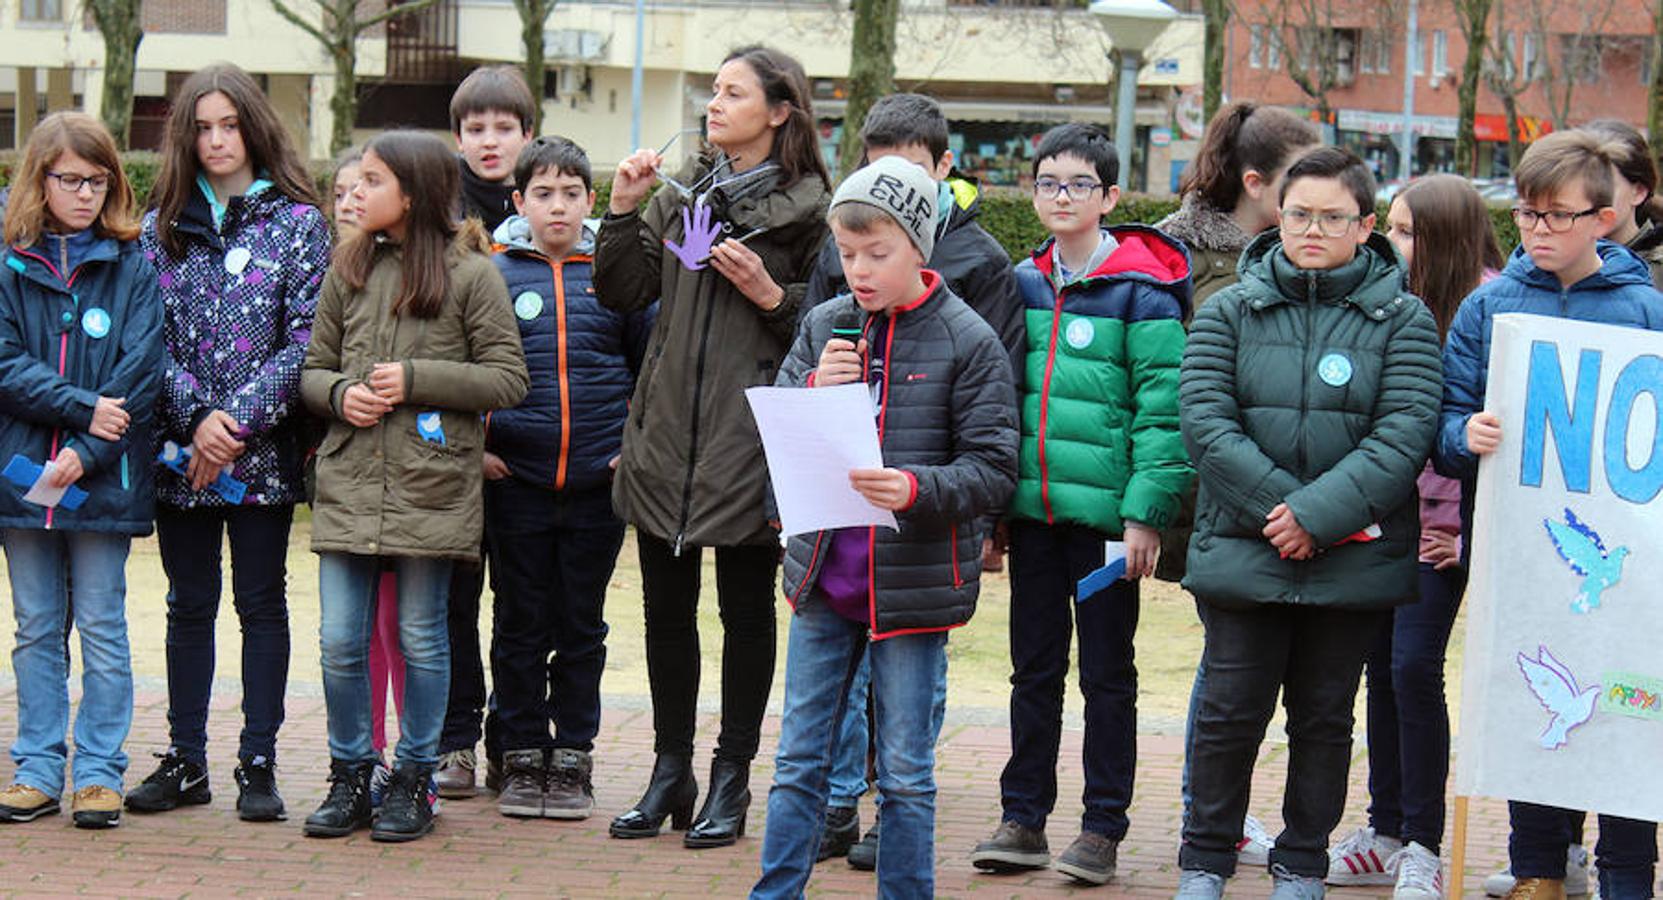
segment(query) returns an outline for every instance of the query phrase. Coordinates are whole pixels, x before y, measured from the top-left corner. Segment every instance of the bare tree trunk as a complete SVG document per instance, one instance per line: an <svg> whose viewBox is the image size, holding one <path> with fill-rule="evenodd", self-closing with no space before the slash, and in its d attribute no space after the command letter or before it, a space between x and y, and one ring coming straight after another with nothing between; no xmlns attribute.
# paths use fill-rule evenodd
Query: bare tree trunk
<svg viewBox="0 0 1663 900"><path fill-rule="evenodd" d="M143 36L141 17L142 0L89 0L88 5L105 44L101 118L121 150L129 148L136 55Z"/></svg>
<svg viewBox="0 0 1663 900"><path fill-rule="evenodd" d="M847 174L859 164L863 150L859 134L867 112L878 99L894 91L896 29L900 0L855 0L848 97L839 152L839 174Z"/></svg>
<svg viewBox="0 0 1663 900"><path fill-rule="evenodd" d="M1487 27L1493 0L1455 0L1462 32L1468 44L1458 91L1458 126L1455 150L1455 170L1470 177L1476 175L1476 154L1477 146L1474 124L1485 50L1488 39Z"/></svg>
<svg viewBox="0 0 1663 900"><path fill-rule="evenodd" d="M1653 31L1651 52L1651 79L1648 87L1647 122L1650 145L1654 148L1663 148L1663 0L1653 0Z"/></svg>
<svg viewBox="0 0 1663 900"><path fill-rule="evenodd" d="M545 51L545 26L557 0L515 0L515 5L521 17L525 77L535 100L532 127L533 135L541 134L543 111L542 101L546 74Z"/></svg>
<svg viewBox="0 0 1663 900"><path fill-rule="evenodd" d="M331 155L337 155L352 145L357 106L355 65L356 61L356 41L350 37L331 48L331 55L334 63L335 75L334 91L330 103L333 119L330 146Z"/></svg>
<svg viewBox="0 0 1663 900"><path fill-rule="evenodd" d="M1509 171L1514 171L1522 154L1522 144L1519 132L1517 98L1516 93L1503 93L1501 97L1507 126Z"/></svg>
<svg viewBox="0 0 1663 900"><path fill-rule="evenodd" d="M1222 104L1227 31L1230 13L1230 0L1203 0L1204 48L1203 92L1203 122L1209 122ZM1663 0L1658 0L1659 4L1663 6Z"/></svg>

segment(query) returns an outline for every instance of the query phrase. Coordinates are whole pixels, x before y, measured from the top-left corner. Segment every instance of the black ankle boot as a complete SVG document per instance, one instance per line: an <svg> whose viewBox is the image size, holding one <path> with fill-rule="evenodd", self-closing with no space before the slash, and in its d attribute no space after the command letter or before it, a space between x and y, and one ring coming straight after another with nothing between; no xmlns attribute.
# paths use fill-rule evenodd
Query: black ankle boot
<svg viewBox="0 0 1663 900"><path fill-rule="evenodd" d="M433 812L428 800L427 788L433 767L399 762L395 768L382 806L372 829L371 839L382 842L405 842L415 840L433 831Z"/></svg>
<svg viewBox="0 0 1663 900"><path fill-rule="evenodd" d="M684 846L696 849L730 846L744 834L746 814L751 801L751 794L748 787L749 764L716 759L712 765L710 785L703 808L684 837Z"/></svg>
<svg viewBox="0 0 1663 900"><path fill-rule="evenodd" d="M659 754L656 758L651 780L643 797L631 810L615 818L610 825L610 835L615 838L645 838L658 836L666 816L670 819L671 827L678 830L686 829L692 821L692 812L698 796L698 786L693 775L690 757L665 754Z"/></svg>
<svg viewBox="0 0 1663 900"><path fill-rule="evenodd" d="M342 837L371 824L372 813L368 791L375 762L354 762L335 759L331 761L330 788L328 795L316 811L305 820L304 834L314 837Z"/></svg>

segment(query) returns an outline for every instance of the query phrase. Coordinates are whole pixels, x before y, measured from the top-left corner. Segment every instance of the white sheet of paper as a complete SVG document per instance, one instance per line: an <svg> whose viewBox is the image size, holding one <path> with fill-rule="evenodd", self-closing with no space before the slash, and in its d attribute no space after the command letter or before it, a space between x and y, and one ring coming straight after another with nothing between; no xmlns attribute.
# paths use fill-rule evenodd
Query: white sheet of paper
<svg viewBox="0 0 1663 900"><path fill-rule="evenodd" d="M1113 564L1117 561L1122 561L1126 559L1127 555L1125 541L1105 541L1105 554L1104 565L1108 566Z"/></svg>
<svg viewBox="0 0 1663 900"><path fill-rule="evenodd" d="M55 468L55 462L48 461L43 467L43 471L23 497L25 501L44 507L55 507L67 491L68 486L58 487L51 487L49 483Z"/></svg>
<svg viewBox="0 0 1663 900"><path fill-rule="evenodd" d="M894 513L874 507L849 485L848 472L857 468L881 468L883 464L869 388L862 383L822 388L755 387L745 390L764 446L784 536L845 527L882 525L897 530Z"/></svg>

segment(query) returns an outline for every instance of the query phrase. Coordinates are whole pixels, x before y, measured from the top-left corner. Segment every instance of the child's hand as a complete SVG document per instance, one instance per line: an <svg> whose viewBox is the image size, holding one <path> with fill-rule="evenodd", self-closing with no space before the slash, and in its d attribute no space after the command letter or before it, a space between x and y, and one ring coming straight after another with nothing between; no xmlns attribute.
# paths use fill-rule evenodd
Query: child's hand
<svg viewBox="0 0 1663 900"><path fill-rule="evenodd" d="M392 405L365 384L357 383L348 387L342 396L341 407L341 415L348 423L360 428L375 426L384 415L392 409Z"/></svg>
<svg viewBox="0 0 1663 900"><path fill-rule="evenodd" d="M54 488L64 488L76 483L84 474L84 469L77 453L73 449L65 448L60 450L54 461L54 470L48 486Z"/></svg>
<svg viewBox="0 0 1663 900"><path fill-rule="evenodd" d="M1467 448L1476 455L1484 455L1494 452L1499 446L1501 438L1501 422L1495 414L1487 411L1480 411L1469 417L1466 428Z"/></svg>
<svg viewBox="0 0 1663 900"><path fill-rule="evenodd" d="M113 442L121 439L130 424L130 414L123 409L125 398L113 398L100 396L96 402L90 426L88 430L91 435L100 439Z"/></svg>
<svg viewBox="0 0 1663 900"><path fill-rule="evenodd" d="M402 363L375 363L368 380L368 384L375 393L388 402L389 407L401 403L406 399L405 394L404 371Z"/></svg>
<svg viewBox="0 0 1663 900"><path fill-rule="evenodd" d="M1279 503L1266 517L1269 523L1263 530L1264 535L1278 551L1283 558L1301 561L1309 559L1315 554L1315 541L1311 536L1298 522L1286 503Z"/></svg>
<svg viewBox="0 0 1663 900"><path fill-rule="evenodd" d="M1433 564L1435 570L1443 570L1459 565L1461 548L1459 536L1445 531L1435 530L1423 530L1421 536L1420 556Z"/></svg>
<svg viewBox="0 0 1663 900"><path fill-rule="evenodd" d="M193 436L192 449L193 460L200 459L218 468L228 465L245 451L246 445L235 436L242 426L231 416L222 410L214 410L206 416L198 426Z"/></svg>
<svg viewBox="0 0 1663 900"><path fill-rule="evenodd" d="M1123 536L1126 552L1126 580L1137 580L1153 574L1159 557L1160 549L1160 536L1158 530L1137 522L1126 522Z"/></svg>
<svg viewBox="0 0 1663 900"><path fill-rule="evenodd" d="M193 451L187 466L186 477L193 491L202 491L218 477L223 467L210 462L206 456Z"/></svg>
<svg viewBox="0 0 1663 900"><path fill-rule="evenodd" d="M814 383L816 387L826 387L859 381L863 376L862 358L867 346L865 339L861 339L857 344L841 338L831 338L824 346L816 369Z"/></svg>
<svg viewBox="0 0 1663 900"><path fill-rule="evenodd" d="M901 470L886 467L879 469L854 469L849 472L850 485L875 507L892 511L899 511L909 506L912 500L912 480Z"/></svg>
<svg viewBox="0 0 1663 900"><path fill-rule="evenodd" d="M635 211L648 192L663 161L657 152L651 149L639 149L620 163L615 172L609 203L609 211L614 215L622 215Z"/></svg>
<svg viewBox="0 0 1663 900"><path fill-rule="evenodd" d="M494 481L509 477L510 471L504 460L499 456L486 450L483 455L483 474L485 479Z"/></svg>

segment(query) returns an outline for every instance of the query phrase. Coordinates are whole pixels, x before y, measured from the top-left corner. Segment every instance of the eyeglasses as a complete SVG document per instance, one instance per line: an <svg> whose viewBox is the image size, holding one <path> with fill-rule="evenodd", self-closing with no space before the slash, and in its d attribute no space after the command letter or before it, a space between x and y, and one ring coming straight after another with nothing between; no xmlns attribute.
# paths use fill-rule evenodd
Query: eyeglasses
<svg viewBox="0 0 1663 900"><path fill-rule="evenodd" d="M83 186L88 187L95 194L103 193L109 189L111 178L107 175L86 176L70 173L47 172L48 176L55 179L61 189L69 193L78 193Z"/></svg>
<svg viewBox="0 0 1663 900"><path fill-rule="evenodd" d="M1301 208L1290 208L1279 212L1282 233L1293 235L1308 235L1312 222L1316 223L1320 232L1324 236L1334 238L1346 236L1353 224L1361 220L1361 215L1330 212L1317 214Z"/></svg>
<svg viewBox="0 0 1663 900"><path fill-rule="evenodd" d="M1065 181L1052 177L1042 177L1035 180L1033 190L1035 197L1041 199L1058 199L1065 190L1071 200L1082 202L1090 198L1094 192L1103 188L1103 183L1083 178Z"/></svg>
<svg viewBox="0 0 1663 900"><path fill-rule="evenodd" d="M1571 229L1579 218L1598 214L1600 207L1594 207L1578 212L1572 212L1555 210L1541 211L1524 207L1513 207L1511 211L1513 219L1520 229L1527 232L1535 230L1539 222L1546 222L1549 233L1564 233Z"/></svg>

